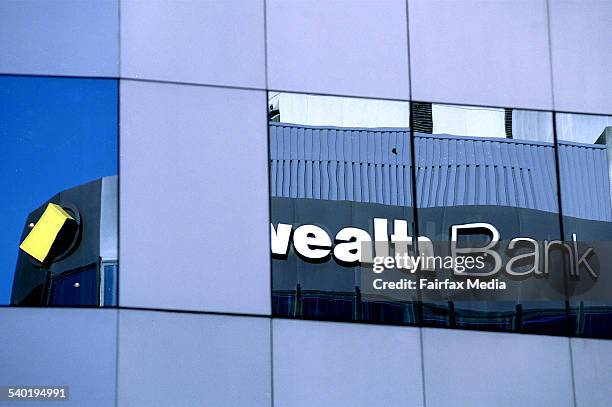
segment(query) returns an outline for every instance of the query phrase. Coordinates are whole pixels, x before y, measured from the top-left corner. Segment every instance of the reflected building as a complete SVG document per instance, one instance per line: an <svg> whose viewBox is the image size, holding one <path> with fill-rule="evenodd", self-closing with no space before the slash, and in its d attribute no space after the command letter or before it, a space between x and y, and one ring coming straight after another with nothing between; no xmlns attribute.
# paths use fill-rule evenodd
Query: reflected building
<svg viewBox="0 0 612 407"><path fill-rule="evenodd" d="M272 119L269 125L270 150L271 221L274 228L280 223L317 225L332 234L349 225L372 233L374 218L407 220L409 236L425 236L434 241L437 251L448 252L450 226L484 221L495 226L506 243L515 237L528 236L540 242L571 241L573 235L593 246L593 241L608 242L612 240L612 212L608 171L607 145L590 140L553 140L553 113L547 112L416 103L389 102L383 101L309 95L273 93L268 101ZM431 294L422 291L410 298L394 298L373 293L362 281L364 270L357 265L348 266L332 260L313 263L304 260L293 250L285 257L273 259L273 314L280 316L299 318L392 323L561 335L587 335L607 336L612 309L600 301L607 298L609 279L604 274L594 286L587 276L569 281L572 253L561 250L553 253L545 268L552 273L533 281L517 281L504 275L498 276L510 286L503 294L458 296L448 292ZM577 286L586 286L590 303L572 301ZM603 266L608 249L599 243L599 265ZM437 269L434 277L442 279L454 276L446 270ZM487 242L481 235L471 240L479 247ZM510 253L500 252L506 262ZM388 236L394 232L389 223ZM435 133L443 129L449 133Z"/></svg>
<svg viewBox="0 0 612 407"><path fill-rule="evenodd" d="M117 306L117 273L118 269L117 236L117 176L109 176L59 192L38 208L30 213L24 223L21 242L25 241L43 219L46 210L50 205L56 205L63 210L70 219L69 224L63 225L57 230L51 230L45 225L41 225L49 236L38 236L38 239L50 239L48 252L45 256L37 259L22 248L19 252L12 290L11 305L23 306Z"/></svg>

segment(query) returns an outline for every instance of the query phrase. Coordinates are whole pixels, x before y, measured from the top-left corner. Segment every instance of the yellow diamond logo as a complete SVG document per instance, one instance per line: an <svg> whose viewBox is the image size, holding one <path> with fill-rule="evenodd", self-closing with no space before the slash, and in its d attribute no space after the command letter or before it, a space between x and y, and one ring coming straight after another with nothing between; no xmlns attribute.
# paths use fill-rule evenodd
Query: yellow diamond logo
<svg viewBox="0 0 612 407"><path fill-rule="evenodd" d="M60 231L67 221L75 219L57 204L49 203L47 207L38 221L20 245L20 249L40 262L44 261L48 255Z"/></svg>

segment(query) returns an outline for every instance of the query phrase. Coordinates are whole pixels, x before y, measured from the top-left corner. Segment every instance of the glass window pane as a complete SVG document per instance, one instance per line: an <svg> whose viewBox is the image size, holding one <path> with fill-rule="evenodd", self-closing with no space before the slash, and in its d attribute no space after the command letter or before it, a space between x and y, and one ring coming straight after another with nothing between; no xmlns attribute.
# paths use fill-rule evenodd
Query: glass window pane
<svg viewBox="0 0 612 407"><path fill-rule="evenodd" d="M2 75L0 81L0 187L9 194L0 204L3 215L3 226L0 231L0 304L31 306L46 306L54 289L53 300L56 304L92 305L90 296L76 296L62 286L54 288L50 285L51 276L57 277L99 261L103 247L116 246L116 229L108 225L117 222L116 215L117 199L116 189L108 186L117 184L118 128L118 81L111 79L66 78ZM81 304L73 304L78 298L86 302ZM64 299L59 298L63 292L68 296Z"/></svg>
<svg viewBox="0 0 612 407"><path fill-rule="evenodd" d="M562 113L556 113L556 124L558 144L562 212L564 237L575 249L575 256L568 285L569 303L572 326L572 335L595 337L612 337L612 279L609 272L609 265L612 260L612 202L610 192L612 152L612 116L604 116Z"/></svg>
<svg viewBox="0 0 612 407"><path fill-rule="evenodd" d="M414 132L418 235L431 240L435 262L421 269L420 277L429 283L442 282L441 286L425 285L421 290L423 325L434 326L534 333L567 334L568 327L562 254L552 252L547 266L543 265L542 249L544 242L558 241L561 236L559 215L552 113L504 108L430 104L431 131L415 121ZM521 261L512 262L518 255L529 255ZM424 102L416 102L418 109L423 110ZM499 242L487 250L496 237ZM515 237L523 240L511 243ZM465 253L471 247L474 253Z"/></svg>
<svg viewBox="0 0 612 407"><path fill-rule="evenodd" d="M75 306L81 306L86 305L93 306L98 305L99 292L97 270L97 265L93 264L86 268L79 271L71 271L55 278L51 281L50 305Z"/></svg>
<svg viewBox="0 0 612 407"><path fill-rule="evenodd" d="M364 271L354 256L360 256L375 237L374 219L386 220L377 233L387 239L393 232L394 220L403 221L407 235L413 231L411 172L411 150L409 134L410 114L409 104L405 102L283 93L269 93L270 169L272 240L273 314L287 317L402 323L417 323L415 295L391 297L376 293L363 284Z"/></svg>
<svg viewBox="0 0 612 407"><path fill-rule="evenodd" d="M112 263L110 264L102 264L103 276L102 280L103 282L103 297L105 306L117 306L117 291L118 267L117 263Z"/></svg>

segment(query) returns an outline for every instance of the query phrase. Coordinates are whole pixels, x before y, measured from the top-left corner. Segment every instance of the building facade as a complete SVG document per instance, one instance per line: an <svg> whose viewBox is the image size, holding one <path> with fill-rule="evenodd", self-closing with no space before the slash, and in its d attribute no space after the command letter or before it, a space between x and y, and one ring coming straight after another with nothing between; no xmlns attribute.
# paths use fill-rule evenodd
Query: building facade
<svg viewBox="0 0 612 407"><path fill-rule="evenodd" d="M147 1L8 0L0 4L0 183L9 194L1 205L6 221L0 231L0 386L69 386L69 400L57 404L83 406L227 405L238 406L371 406L607 406L612 398L612 268L607 261L612 234L612 96L611 3L601 0L442 1L408 0L319 1L315 0ZM448 246L453 225L493 224L504 244L519 236L558 244L560 251L546 263L550 272L497 273L509 288L498 296L417 290L405 296L371 291L368 267L344 261L352 252L337 256L339 230L350 228L389 239L403 225L415 246ZM21 247L31 233L42 237L43 213L49 204L60 205L66 223L39 239L47 245L39 262ZM326 233L329 244L299 246L297 229L306 224ZM482 248L491 237L480 233L462 239ZM430 272L440 279L457 273L436 266ZM274 245L284 230L287 244L278 256ZM315 259L303 255L318 250L324 255ZM387 219L386 226L377 229L375 219ZM587 246L596 254L581 258Z"/></svg>

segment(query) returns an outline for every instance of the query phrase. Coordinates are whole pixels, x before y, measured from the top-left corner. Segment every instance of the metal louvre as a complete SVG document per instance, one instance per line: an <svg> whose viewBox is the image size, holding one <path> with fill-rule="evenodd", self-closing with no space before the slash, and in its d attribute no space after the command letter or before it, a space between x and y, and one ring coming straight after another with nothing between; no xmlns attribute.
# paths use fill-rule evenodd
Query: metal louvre
<svg viewBox="0 0 612 407"><path fill-rule="evenodd" d="M491 205L508 206L557 212L557 203L554 152L552 144L493 138L462 137L443 135L426 135L416 133L415 144L417 161L417 193L419 207L432 207L466 205Z"/></svg>
<svg viewBox="0 0 612 407"><path fill-rule="evenodd" d="M608 168L606 146L597 144L591 145L560 141L559 148L561 191L563 198L563 215L586 219L612 221L612 214Z"/></svg>
<svg viewBox="0 0 612 407"><path fill-rule="evenodd" d="M282 123L270 123L270 157L271 195L277 197L343 200L405 206L412 206L409 128L350 128L307 126ZM422 208L467 205L493 205L518 207L558 213L554 150L552 143L511 139L468 137L415 133L415 156L417 160L416 182L418 206ZM564 215L593 220L612 220L608 179L606 151L604 146L560 142L561 185L564 196Z"/></svg>
<svg viewBox="0 0 612 407"><path fill-rule="evenodd" d="M284 197L324 199L379 203L389 205L410 205L412 192L410 188L410 152L409 133L407 129L354 129L311 127L280 124L270 124L271 184L272 196Z"/></svg>

